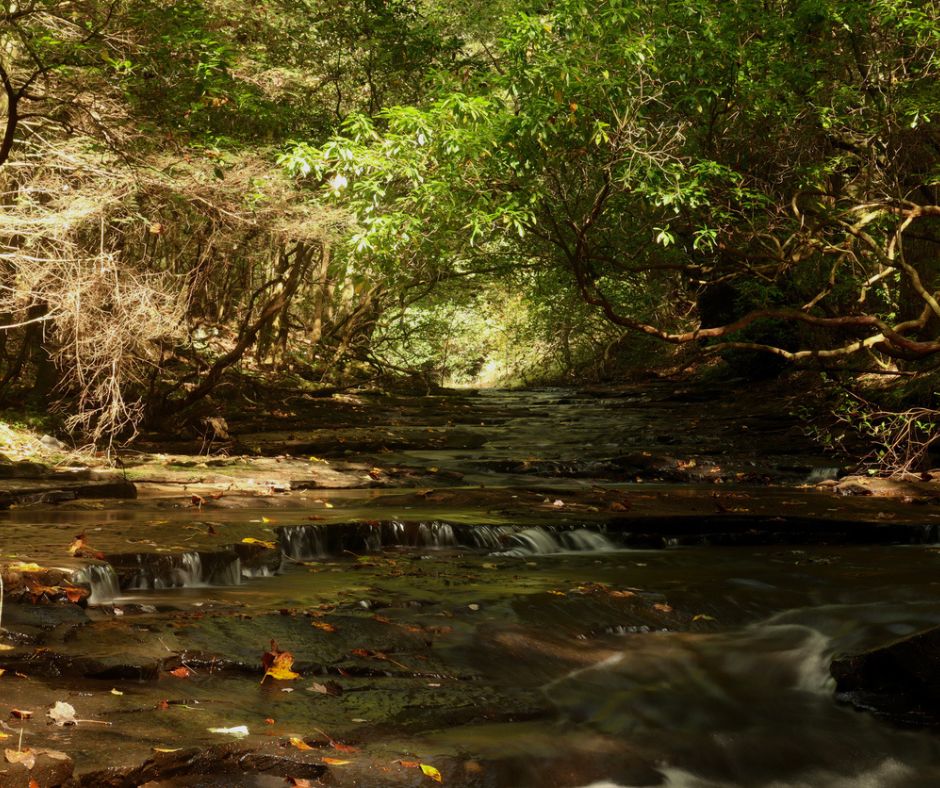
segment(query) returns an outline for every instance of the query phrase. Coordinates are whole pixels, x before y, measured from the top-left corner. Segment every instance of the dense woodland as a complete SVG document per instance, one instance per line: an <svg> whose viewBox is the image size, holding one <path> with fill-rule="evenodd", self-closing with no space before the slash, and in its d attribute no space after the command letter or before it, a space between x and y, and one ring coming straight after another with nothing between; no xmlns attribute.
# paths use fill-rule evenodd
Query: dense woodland
<svg viewBox="0 0 940 788"><path fill-rule="evenodd" d="M314 387L397 377L440 383L519 383L603 378L650 366L720 359L741 374L769 374L792 366L825 372L831 382L871 372L890 382L881 401L848 388L832 404L837 416L876 440L893 467L914 468L933 439L934 371L940 351L940 6L936 0L556 0L339 0L239 3L228 0L6 0L0 7L0 394L8 407L57 400L67 429L101 443L207 408L207 399L234 376L289 375Z"/></svg>

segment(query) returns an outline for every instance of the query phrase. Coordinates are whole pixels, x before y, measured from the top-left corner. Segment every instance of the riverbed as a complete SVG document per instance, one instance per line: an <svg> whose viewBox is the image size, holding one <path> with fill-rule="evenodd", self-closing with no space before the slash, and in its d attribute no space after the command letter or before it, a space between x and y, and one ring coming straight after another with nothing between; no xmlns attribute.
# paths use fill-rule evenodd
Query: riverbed
<svg viewBox="0 0 940 788"><path fill-rule="evenodd" d="M417 399L362 395L286 403L274 423L249 414L236 426L241 453L186 455L191 446L154 446L122 472L139 497L19 504L0 514L3 560L29 578L31 565L58 572L60 586L87 592L77 604L29 589L4 604L1 705L33 714L3 721L4 745L64 752L80 785L283 786L286 778L335 785L411 785L506 786L923 786L940 784L940 742L934 732L900 727L837 698L828 665L834 655L871 648L940 624L940 507L872 496L841 496L817 485L848 471L845 459L821 453L807 438L799 418L777 410L745 414L729 393L660 384L591 391L468 392ZM290 655L292 678L265 677L264 653ZM46 712L59 700L74 708L78 724L55 725Z"/></svg>

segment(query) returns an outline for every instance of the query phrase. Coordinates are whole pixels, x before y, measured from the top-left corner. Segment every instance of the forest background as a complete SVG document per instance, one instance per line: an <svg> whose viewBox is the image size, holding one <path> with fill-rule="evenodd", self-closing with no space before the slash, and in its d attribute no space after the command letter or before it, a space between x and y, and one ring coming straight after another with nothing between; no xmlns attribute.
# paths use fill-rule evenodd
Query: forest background
<svg viewBox="0 0 940 788"><path fill-rule="evenodd" d="M3 0L0 13L0 391L8 421L39 421L102 447L130 440L142 429L176 429L223 413L233 390L260 389L274 376L313 391L405 380L424 392L438 385L509 385L592 381L685 370L753 379L786 374L793 391L812 390L830 416L814 429L831 445L850 433L868 440L877 471L895 473L927 467L937 431L937 362L940 349L940 4L934 0L556 0L357 0L291 1Z"/></svg>

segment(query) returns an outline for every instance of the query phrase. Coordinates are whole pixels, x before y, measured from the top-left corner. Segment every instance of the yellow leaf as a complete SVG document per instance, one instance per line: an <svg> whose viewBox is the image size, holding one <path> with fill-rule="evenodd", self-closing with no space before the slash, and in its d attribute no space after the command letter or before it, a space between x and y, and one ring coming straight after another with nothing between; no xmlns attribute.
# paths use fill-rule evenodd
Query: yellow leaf
<svg viewBox="0 0 940 788"><path fill-rule="evenodd" d="M42 567L35 563L24 563L20 562L9 565L9 570L17 572L32 572L41 571Z"/></svg>
<svg viewBox="0 0 940 788"><path fill-rule="evenodd" d="M123 692L116 689L117 688L113 688L110 692L112 695L121 696L124 694Z"/></svg>
<svg viewBox="0 0 940 788"><path fill-rule="evenodd" d="M352 762L348 760L339 759L328 757L323 757L322 760L323 763L331 765L346 765Z"/></svg>
<svg viewBox="0 0 940 788"><path fill-rule="evenodd" d="M278 652L274 656L262 679L262 683L269 676L277 680L292 680L297 678L301 675L291 670L293 662L293 656L288 652Z"/></svg>
<svg viewBox="0 0 940 788"><path fill-rule="evenodd" d="M183 748L167 748L153 747L153 752L166 753L170 753L178 751Z"/></svg>
<svg viewBox="0 0 940 788"><path fill-rule="evenodd" d="M290 744L296 748L300 750L313 750L314 748L307 744L301 739L297 737L290 737Z"/></svg>
<svg viewBox="0 0 940 788"><path fill-rule="evenodd" d="M333 504L329 502L325 502L324 504L325 508L331 509L335 507L334 506Z"/></svg>
<svg viewBox="0 0 940 788"><path fill-rule="evenodd" d="M269 523L274 522L273 518L270 518L263 516L261 518L262 523Z"/></svg>
<svg viewBox="0 0 940 788"><path fill-rule="evenodd" d="M274 542L262 540L251 537L245 537L240 541L247 544L257 544L262 546L268 549L274 549L276 546Z"/></svg>
<svg viewBox="0 0 940 788"><path fill-rule="evenodd" d="M716 619L710 615L704 614L697 614L692 617L692 622L699 621L715 621Z"/></svg>
<svg viewBox="0 0 940 788"><path fill-rule="evenodd" d="M422 763L420 766L421 771L427 776L437 782L442 783L443 781L441 773L435 767Z"/></svg>
<svg viewBox="0 0 940 788"><path fill-rule="evenodd" d="M0 733L0 740L4 740L3 739L9 738L9 734L8 734L1 732Z"/></svg>
<svg viewBox="0 0 940 788"><path fill-rule="evenodd" d="M269 676L277 680L291 680L299 677L300 674L286 668L273 667L265 673L265 676Z"/></svg>

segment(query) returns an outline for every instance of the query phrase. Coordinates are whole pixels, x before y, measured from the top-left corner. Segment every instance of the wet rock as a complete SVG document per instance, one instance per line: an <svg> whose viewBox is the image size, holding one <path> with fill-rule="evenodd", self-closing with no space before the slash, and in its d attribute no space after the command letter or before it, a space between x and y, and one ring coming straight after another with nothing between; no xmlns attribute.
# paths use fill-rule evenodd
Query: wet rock
<svg viewBox="0 0 940 788"><path fill-rule="evenodd" d="M20 763L11 763L6 758L0 765L0 788L23 788L37 786L41 788L55 788L66 785L71 780L74 768L73 760L66 753L45 749L34 749L32 753L35 761L28 760Z"/></svg>
<svg viewBox="0 0 940 788"><path fill-rule="evenodd" d="M0 478L15 479L28 479L43 478L47 471L47 467L42 464L28 461L21 461L7 464L6 463L0 464Z"/></svg>
<svg viewBox="0 0 940 788"><path fill-rule="evenodd" d="M904 725L919 726L940 726L940 626L863 653L839 657L832 661L830 671L837 684L836 698L860 709L870 711Z"/></svg>
<svg viewBox="0 0 940 788"><path fill-rule="evenodd" d="M327 767L319 763L320 753L297 750L282 742L268 742L258 746L235 742L199 749L191 748L169 753L158 753L140 765L128 768L114 768L83 774L78 781L80 788L134 788L143 784L165 786L201 786L219 788L246 784L246 775L256 774L284 778L317 779L326 773Z"/></svg>
<svg viewBox="0 0 940 788"><path fill-rule="evenodd" d="M116 481L114 482L87 484L76 488L75 492L78 499L136 499L137 495L137 488L133 483L126 481Z"/></svg>
<svg viewBox="0 0 940 788"><path fill-rule="evenodd" d="M874 494L868 486L856 481L848 481L836 486L835 490L838 494L846 496L866 496Z"/></svg>
<svg viewBox="0 0 940 788"><path fill-rule="evenodd" d="M39 440L42 445L53 450L62 451L67 449L66 444L54 437L48 434L44 434Z"/></svg>

